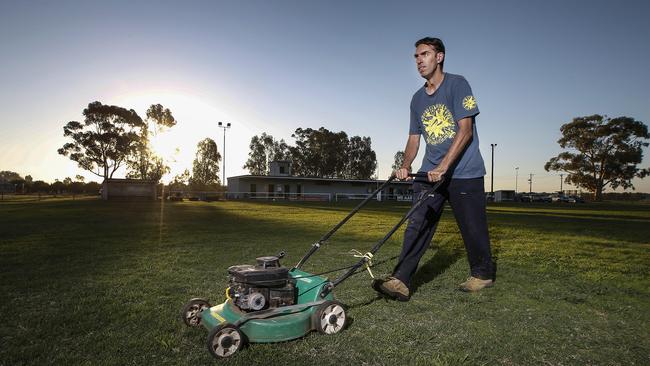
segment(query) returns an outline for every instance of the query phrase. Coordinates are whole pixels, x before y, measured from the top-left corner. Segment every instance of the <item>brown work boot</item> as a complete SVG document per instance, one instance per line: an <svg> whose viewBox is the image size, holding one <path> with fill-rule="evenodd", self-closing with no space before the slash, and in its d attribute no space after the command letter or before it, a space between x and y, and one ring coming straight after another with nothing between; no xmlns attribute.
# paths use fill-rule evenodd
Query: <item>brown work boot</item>
<svg viewBox="0 0 650 366"><path fill-rule="evenodd" d="M464 282L460 284L460 290L467 292L475 292L487 287L491 287L495 284L492 279L485 280L478 278L472 276Z"/></svg>
<svg viewBox="0 0 650 366"><path fill-rule="evenodd" d="M410 292L407 286L400 280L394 277L388 277L383 280L374 280L372 286L376 291L398 301L408 301L410 298Z"/></svg>

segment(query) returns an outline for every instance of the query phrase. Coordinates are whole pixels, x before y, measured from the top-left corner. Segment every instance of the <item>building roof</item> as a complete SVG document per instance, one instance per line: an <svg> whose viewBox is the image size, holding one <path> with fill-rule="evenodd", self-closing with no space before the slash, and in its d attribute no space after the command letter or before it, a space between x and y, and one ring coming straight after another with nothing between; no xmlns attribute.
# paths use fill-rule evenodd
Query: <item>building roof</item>
<svg viewBox="0 0 650 366"><path fill-rule="evenodd" d="M157 184L157 182L153 180L134 179L124 178L110 178L104 180L103 183L131 183L152 184Z"/></svg>
<svg viewBox="0 0 650 366"><path fill-rule="evenodd" d="M359 180L351 179L329 178L307 177L285 176L270 176L248 175L241 175L239 176L227 177L227 179L236 178L244 178L267 179L280 179L284 180L305 181L325 181L330 182L353 183L357 183L380 184L386 182L386 180ZM412 184L408 181L398 181L396 180L391 183L400 184Z"/></svg>

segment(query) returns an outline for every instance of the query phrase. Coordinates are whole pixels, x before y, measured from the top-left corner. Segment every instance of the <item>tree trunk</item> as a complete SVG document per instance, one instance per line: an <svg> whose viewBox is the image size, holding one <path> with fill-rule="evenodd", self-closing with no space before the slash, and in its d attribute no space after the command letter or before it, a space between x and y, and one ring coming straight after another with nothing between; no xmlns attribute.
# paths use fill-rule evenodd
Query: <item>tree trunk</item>
<svg viewBox="0 0 650 366"><path fill-rule="evenodd" d="M598 184L596 188L594 200L599 202L602 201L602 196L603 188L602 184Z"/></svg>

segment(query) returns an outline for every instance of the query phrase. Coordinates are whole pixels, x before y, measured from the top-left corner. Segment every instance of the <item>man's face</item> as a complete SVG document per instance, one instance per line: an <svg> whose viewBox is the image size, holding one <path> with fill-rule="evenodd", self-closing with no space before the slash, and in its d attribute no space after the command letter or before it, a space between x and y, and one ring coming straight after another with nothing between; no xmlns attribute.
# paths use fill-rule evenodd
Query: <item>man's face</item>
<svg viewBox="0 0 650 366"><path fill-rule="evenodd" d="M422 77L427 79L433 75L445 54L436 52L433 46L425 44L421 44L416 47L416 50L414 55L418 71Z"/></svg>

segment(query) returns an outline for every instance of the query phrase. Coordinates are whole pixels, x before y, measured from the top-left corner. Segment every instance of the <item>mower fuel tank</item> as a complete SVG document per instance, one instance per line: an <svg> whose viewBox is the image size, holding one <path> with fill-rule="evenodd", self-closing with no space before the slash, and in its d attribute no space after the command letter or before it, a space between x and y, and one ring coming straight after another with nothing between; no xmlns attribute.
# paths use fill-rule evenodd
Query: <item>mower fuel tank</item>
<svg viewBox="0 0 650 366"><path fill-rule="evenodd" d="M296 293L295 280L290 277L288 268L280 266L279 258L274 256L257 258L257 265L241 265L231 266L228 270L230 277L230 282L229 295L236 306L245 311L257 311L270 308L292 305L296 303Z"/></svg>

